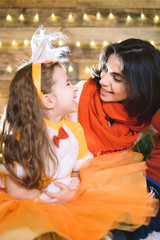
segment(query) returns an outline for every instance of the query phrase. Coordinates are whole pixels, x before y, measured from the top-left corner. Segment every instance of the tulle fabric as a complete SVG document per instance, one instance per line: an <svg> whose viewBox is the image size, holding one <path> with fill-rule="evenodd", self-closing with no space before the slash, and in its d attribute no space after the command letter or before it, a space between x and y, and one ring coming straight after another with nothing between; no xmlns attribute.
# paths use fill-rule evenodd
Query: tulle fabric
<svg viewBox="0 0 160 240"><path fill-rule="evenodd" d="M81 183L79 188L72 200L66 204L57 205L52 203L35 202L34 200L17 200L7 195L4 191L0 191L0 240L6 240L10 239L15 240L23 239L24 240L32 240L46 233L54 233L58 239L85 240L97 240L106 235L108 231L117 227L122 228L132 229L140 225L149 223L149 218L156 215L158 205L157 200L149 197L146 188L146 181L143 175L145 170L145 162L140 162L143 155L129 151L120 151L122 152L113 153L97 157L86 162L81 169Z"/></svg>

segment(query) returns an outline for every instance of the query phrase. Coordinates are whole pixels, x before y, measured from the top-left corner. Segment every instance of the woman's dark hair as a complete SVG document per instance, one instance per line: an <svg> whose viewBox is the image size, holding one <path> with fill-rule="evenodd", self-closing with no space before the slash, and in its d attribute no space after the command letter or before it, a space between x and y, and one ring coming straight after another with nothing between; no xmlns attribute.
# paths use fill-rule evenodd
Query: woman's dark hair
<svg viewBox="0 0 160 240"><path fill-rule="evenodd" d="M96 71L96 75L93 79L99 86L100 74L103 68L103 65L107 62L110 55L115 54L122 59L124 66L122 73L124 77L126 90L129 96L127 100L123 102L124 105L130 117L135 117L141 123L150 121L155 112L157 111L160 106L160 51L148 42L143 40L130 38L119 43L112 44L105 48L102 52L100 62L100 69Z"/></svg>
<svg viewBox="0 0 160 240"><path fill-rule="evenodd" d="M50 141L49 141L47 132L43 117L43 107L32 79L32 64L30 64L17 71L17 72L11 83L8 104L3 128L0 139L0 153L3 155L0 158L0 162L4 165L14 180L15 180L21 185L30 189L35 188L40 189L44 187L43 182L48 159L52 160L54 168L53 175L57 168L57 159L53 151ZM47 64L41 64L41 83L42 87L41 91L45 94L50 92L51 88L54 83L53 76L54 67L61 66L57 63L49 63ZM23 167L26 174L23 178L18 176L15 170L15 161ZM44 160L46 163L44 166Z"/></svg>

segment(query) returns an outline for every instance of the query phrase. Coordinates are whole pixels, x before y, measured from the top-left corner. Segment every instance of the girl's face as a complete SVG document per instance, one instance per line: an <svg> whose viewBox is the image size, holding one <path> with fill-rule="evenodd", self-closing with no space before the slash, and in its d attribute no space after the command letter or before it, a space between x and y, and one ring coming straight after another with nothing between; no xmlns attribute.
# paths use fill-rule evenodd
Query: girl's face
<svg viewBox="0 0 160 240"><path fill-rule="evenodd" d="M76 86L72 85L70 81L63 68L56 66L53 74L54 84L52 88L52 94L54 101L54 112L55 112L57 117L63 117L67 114L78 111L77 110L78 106L76 98L77 96L77 92L78 88Z"/></svg>
<svg viewBox="0 0 160 240"><path fill-rule="evenodd" d="M122 74L123 68L123 63L121 59L115 54L111 54L106 65L106 68L102 70L100 84L101 85L100 92L100 97L102 101L107 102L120 102L127 99L128 97L125 86L125 82L124 78Z"/></svg>

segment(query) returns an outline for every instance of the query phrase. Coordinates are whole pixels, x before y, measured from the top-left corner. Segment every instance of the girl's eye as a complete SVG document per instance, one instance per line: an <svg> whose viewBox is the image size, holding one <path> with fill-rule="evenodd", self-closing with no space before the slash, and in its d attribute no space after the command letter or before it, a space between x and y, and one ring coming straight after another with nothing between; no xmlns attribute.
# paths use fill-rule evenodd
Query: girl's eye
<svg viewBox="0 0 160 240"><path fill-rule="evenodd" d="M69 86L70 85L70 81L69 83L68 81L66 86Z"/></svg>

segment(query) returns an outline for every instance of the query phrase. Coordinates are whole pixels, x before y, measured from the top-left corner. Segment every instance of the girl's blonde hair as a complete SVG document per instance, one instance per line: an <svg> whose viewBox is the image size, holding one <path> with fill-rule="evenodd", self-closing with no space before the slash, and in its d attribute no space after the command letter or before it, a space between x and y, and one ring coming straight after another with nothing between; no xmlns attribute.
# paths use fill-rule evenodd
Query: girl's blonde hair
<svg viewBox="0 0 160 240"><path fill-rule="evenodd" d="M57 168L57 159L52 149L51 144L48 138L47 131L44 121L43 116L43 109L41 101L39 97L36 89L33 82L32 75L32 63L17 71L17 72L11 83L8 104L7 108L6 115L1 136L0 148L1 156L0 162L4 164L9 173L12 177L15 180L21 185L30 189L35 188L39 189L43 188L43 177L45 174L46 163L44 166L44 162L47 162L50 158L53 162L55 171L52 173L54 174ZM41 90L43 94L49 93L53 84L53 71L56 66L60 66L59 63L50 63L46 64L41 64L41 84L42 88ZM23 167L27 175L23 178L18 177L15 171L15 161Z"/></svg>

